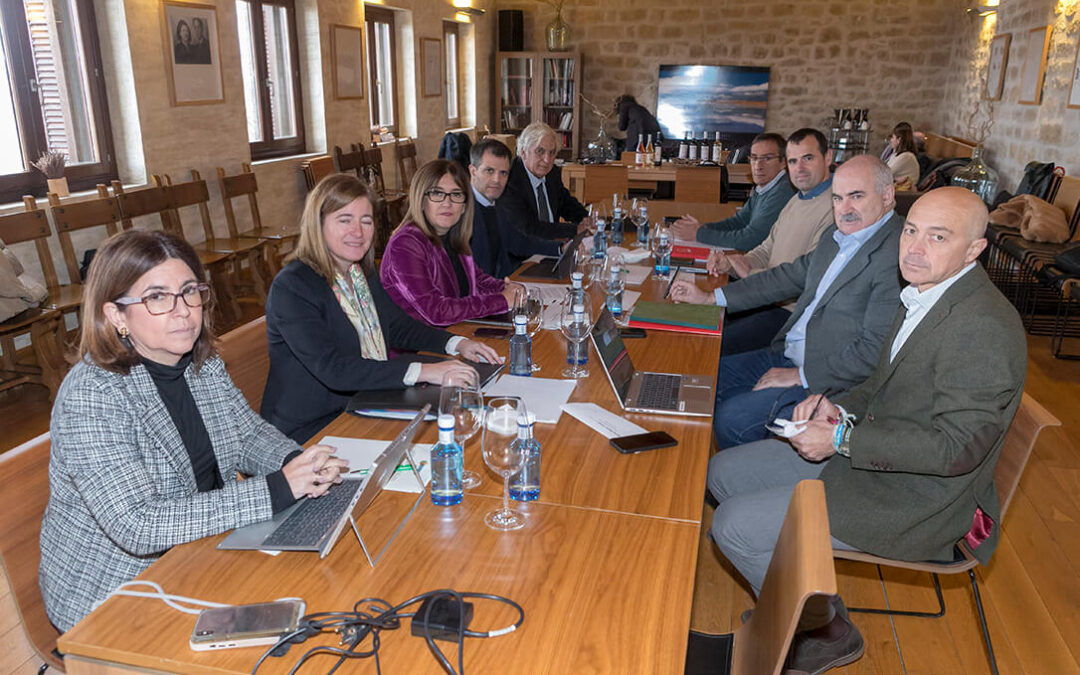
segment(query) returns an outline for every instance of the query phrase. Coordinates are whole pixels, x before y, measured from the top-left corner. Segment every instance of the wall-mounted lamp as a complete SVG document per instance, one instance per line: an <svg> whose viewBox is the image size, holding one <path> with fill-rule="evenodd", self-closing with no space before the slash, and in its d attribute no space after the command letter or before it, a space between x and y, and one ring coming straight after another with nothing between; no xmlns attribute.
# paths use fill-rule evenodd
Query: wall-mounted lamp
<svg viewBox="0 0 1080 675"><path fill-rule="evenodd" d="M966 8L966 12L970 14L976 14L981 17L997 13L1000 0L988 0L987 2Z"/></svg>
<svg viewBox="0 0 1080 675"><path fill-rule="evenodd" d="M471 0L452 0L452 4L457 12L473 16L481 16L485 14L486 10L481 8L475 8L471 6Z"/></svg>

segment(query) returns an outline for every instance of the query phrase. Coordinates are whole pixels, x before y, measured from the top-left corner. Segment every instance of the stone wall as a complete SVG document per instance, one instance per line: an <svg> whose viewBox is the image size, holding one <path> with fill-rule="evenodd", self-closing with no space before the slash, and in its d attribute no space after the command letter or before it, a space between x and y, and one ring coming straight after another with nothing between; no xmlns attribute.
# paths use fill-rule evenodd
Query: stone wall
<svg viewBox="0 0 1080 675"><path fill-rule="evenodd" d="M1000 188L1013 190L1020 179L1024 167L1030 160L1051 161L1064 166L1069 175L1080 174L1080 109L1066 108L1080 40L1080 19L1077 0L1016 0L1002 3L997 14L982 18L958 31L944 106L943 129L946 134L974 137L967 120L983 96L990 41L996 35L1008 33L1012 36L1001 99L992 103L993 125L985 142L987 161L1002 174ZM1040 105L1019 104L1020 82L1029 30L1048 25L1053 26ZM988 113L984 102L982 116Z"/></svg>
<svg viewBox="0 0 1080 675"><path fill-rule="evenodd" d="M923 0L908 4L879 0L776 0L754 3L737 0L669 0L661 4L648 0L570 0L563 13L572 30L570 44L584 54L582 93L595 103L607 108L619 94L632 93L647 109L656 109L658 67L663 64L711 64L771 67L767 122L768 130L786 133L803 126L820 126L836 107L869 108L877 148L897 121L908 120L920 128L938 128L956 27L973 22L964 12L964 0ZM544 29L555 13L544 4L519 0L500 0L498 9L519 8L526 12L526 49L544 49ZM583 112L583 140L596 135L598 118ZM616 130L613 118L606 127L609 132Z"/></svg>

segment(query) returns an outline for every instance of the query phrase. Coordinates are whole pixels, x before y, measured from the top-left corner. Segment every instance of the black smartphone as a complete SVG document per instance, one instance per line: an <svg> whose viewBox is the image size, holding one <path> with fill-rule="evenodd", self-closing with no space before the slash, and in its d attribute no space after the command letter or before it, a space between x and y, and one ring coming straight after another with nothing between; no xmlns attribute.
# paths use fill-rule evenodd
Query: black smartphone
<svg viewBox="0 0 1080 675"><path fill-rule="evenodd" d="M609 440L613 447L623 454L632 454L654 449L669 447L677 445L677 441L667 433L662 431L613 438Z"/></svg>
<svg viewBox="0 0 1080 675"><path fill-rule="evenodd" d="M620 337L625 339L638 338L646 338L646 330L642 328L630 327L626 328L620 328Z"/></svg>
<svg viewBox="0 0 1080 675"><path fill-rule="evenodd" d="M476 337L484 338L505 339L509 337L512 333L510 329L491 327L482 327L475 329L473 335Z"/></svg>

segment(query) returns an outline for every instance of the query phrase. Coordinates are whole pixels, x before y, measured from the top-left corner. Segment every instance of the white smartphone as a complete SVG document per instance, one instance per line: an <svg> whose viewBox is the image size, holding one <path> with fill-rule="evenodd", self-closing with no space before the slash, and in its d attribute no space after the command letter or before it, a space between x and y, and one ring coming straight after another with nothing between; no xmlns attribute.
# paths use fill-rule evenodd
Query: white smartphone
<svg viewBox="0 0 1080 675"><path fill-rule="evenodd" d="M207 609L200 613L189 641L190 649L201 651L275 644L282 634L295 630L299 619L305 612L305 602L298 600L283 600L274 602L242 605Z"/></svg>

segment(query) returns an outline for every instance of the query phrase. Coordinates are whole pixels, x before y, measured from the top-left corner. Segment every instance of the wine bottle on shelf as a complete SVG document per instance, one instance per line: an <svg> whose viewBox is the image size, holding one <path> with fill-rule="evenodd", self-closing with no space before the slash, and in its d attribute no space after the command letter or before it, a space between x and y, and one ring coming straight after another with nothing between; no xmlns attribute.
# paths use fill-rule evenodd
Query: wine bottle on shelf
<svg viewBox="0 0 1080 675"><path fill-rule="evenodd" d="M723 145L720 136L720 132L717 130L712 146L712 161L719 165L723 163L722 161Z"/></svg>
<svg viewBox="0 0 1080 675"><path fill-rule="evenodd" d="M686 131L682 140L679 145L678 159L684 160L689 158L689 131Z"/></svg>
<svg viewBox="0 0 1080 675"><path fill-rule="evenodd" d="M694 162L698 161L699 144L693 131L688 132L688 155L687 159Z"/></svg>
<svg viewBox="0 0 1080 675"><path fill-rule="evenodd" d="M643 135L639 134L638 140L636 148L635 163L636 166L642 166L644 159L645 147Z"/></svg>
<svg viewBox="0 0 1080 675"><path fill-rule="evenodd" d="M663 149L663 139L662 132L658 130L656 144L654 150L653 165L658 167L661 166Z"/></svg>
<svg viewBox="0 0 1080 675"><path fill-rule="evenodd" d="M641 166L645 167L652 163L654 152L653 138L652 134L648 134L645 146L645 151L642 158Z"/></svg>

